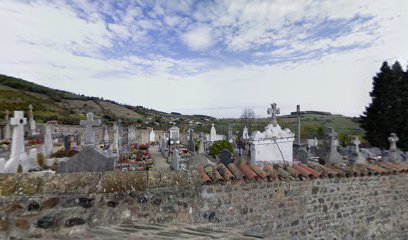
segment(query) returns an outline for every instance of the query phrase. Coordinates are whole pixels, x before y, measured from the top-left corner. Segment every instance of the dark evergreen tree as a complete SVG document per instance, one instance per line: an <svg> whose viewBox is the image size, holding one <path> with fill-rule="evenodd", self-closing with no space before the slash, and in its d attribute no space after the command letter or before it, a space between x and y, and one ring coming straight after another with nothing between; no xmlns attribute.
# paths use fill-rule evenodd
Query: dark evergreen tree
<svg viewBox="0 0 408 240"><path fill-rule="evenodd" d="M390 133L394 132L401 138L399 145L405 149L407 149L408 127L406 127L407 123L408 113L407 109L408 105L408 97L406 93L408 92L407 74L402 68L399 62L395 62L391 68L386 61L384 62L380 70L373 79L373 89L370 93L372 101L365 111L363 116L361 116L361 124L366 132L366 139L374 146L385 148L387 148L389 144L387 139Z"/></svg>

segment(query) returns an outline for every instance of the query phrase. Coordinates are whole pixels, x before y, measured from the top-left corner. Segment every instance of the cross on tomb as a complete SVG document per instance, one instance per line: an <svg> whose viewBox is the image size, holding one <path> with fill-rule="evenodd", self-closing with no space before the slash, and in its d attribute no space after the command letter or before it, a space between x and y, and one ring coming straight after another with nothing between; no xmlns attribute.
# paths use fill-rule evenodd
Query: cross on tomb
<svg viewBox="0 0 408 240"><path fill-rule="evenodd" d="M101 122L100 120L94 120L94 114L90 112L88 113L87 114L87 120L82 120L80 121L80 125L85 127L85 143L86 145L90 145L95 144L95 134L93 130L93 126L98 126L102 123Z"/></svg>
<svg viewBox="0 0 408 240"><path fill-rule="evenodd" d="M389 138L388 139L389 143L390 141L390 151L396 151L397 149L397 148L396 144L399 140L398 136L394 133L391 133Z"/></svg>
<svg viewBox="0 0 408 240"><path fill-rule="evenodd" d="M11 125L15 127L23 126L27 124L27 120L28 119L24 118L24 113L21 111L15 111L14 118L13 116L10 120Z"/></svg>
<svg viewBox="0 0 408 240"><path fill-rule="evenodd" d="M280 110L281 109L277 108L277 104L276 103L272 103L274 104L271 104L271 108L268 108L266 113L271 115L271 123L275 128L277 125L277 114L280 114Z"/></svg>
<svg viewBox="0 0 408 240"><path fill-rule="evenodd" d="M331 146L332 150L334 147L334 149L336 148L336 144L337 134L334 129L335 128L331 128L330 127L331 131L329 134Z"/></svg>
<svg viewBox="0 0 408 240"><path fill-rule="evenodd" d="M356 152L359 152L359 145L361 144L361 140L360 142L358 136L355 136L355 139L353 140L353 144L355 144L356 150Z"/></svg>

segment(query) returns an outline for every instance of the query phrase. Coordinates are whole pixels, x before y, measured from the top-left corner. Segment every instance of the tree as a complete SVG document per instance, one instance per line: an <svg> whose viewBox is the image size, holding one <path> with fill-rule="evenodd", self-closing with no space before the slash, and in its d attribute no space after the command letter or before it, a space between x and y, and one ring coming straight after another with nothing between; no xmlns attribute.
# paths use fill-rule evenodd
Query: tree
<svg viewBox="0 0 408 240"><path fill-rule="evenodd" d="M372 101L366 109L361 119L361 126L366 132L366 138L370 144L383 148L387 148L389 144L387 139L390 133L395 132L400 138L399 146L404 149L408 149L408 129L407 124L408 112L407 108L408 100L408 79L407 72L404 72L399 62L395 62L391 68L385 61L379 71L373 79L373 88L370 94Z"/></svg>
<svg viewBox="0 0 408 240"><path fill-rule="evenodd" d="M243 119L253 119L255 118L255 114L254 110L248 107L247 107L245 108L244 109L241 115L242 120Z"/></svg>

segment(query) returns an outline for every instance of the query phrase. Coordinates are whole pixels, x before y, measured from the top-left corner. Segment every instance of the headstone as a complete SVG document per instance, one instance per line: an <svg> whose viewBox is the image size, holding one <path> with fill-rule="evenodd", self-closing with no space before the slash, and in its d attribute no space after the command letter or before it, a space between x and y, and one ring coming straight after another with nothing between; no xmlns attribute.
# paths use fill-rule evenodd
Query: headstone
<svg viewBox="0 0 408 240"><path fill-rule="evenodd" d="M388 139L388 140L390 143L389 151L387 155L387 159L391 161L398 161L402 160L402 157L398 148L397 147L397 143L399 140L398 136L394 133L391 133L389 138Z"/></svg>
<svg viewBox="0 0 408 240"><path fill-rule="evenodd" d="M233 142L233 136L232 129L229 125L228 130L227 140L231 143Z"/></svg>
<svg viewBox="0 0 408 240"><path fill-rule="evenodd" d="M193 129L189 129L188 134L188 148L191 152L195 152L195 144L193 134L194 133Z"/></svg>
<svg viewBox="0 0 408 240"><path fill-rule="evenodd" d="M247 126L245 126L243 130L242 140L243 139L244 140L248 140L249 139L249 135Z"/></svg>
<svg viewBox="0 0 408 240"><path fill-rule="evenodd" d="M114 130L114 139L113 146L112 146L114 151L116 151L119 155L120 149L121 151L122 141L122 137L120 129L120 123L119 121L113 124L115 125L113 126Z"/></svg>
<svg viewBox="0 0 408 240"><path fill-rule="evenodd" d="M367 163L366 159L361 152L359 146L361 143L361 142L358 137L359 136L355 136L355 140L354 138L353 143L355 145L355 149L353 153L352 154L352 159L351 157L352 162L354 162L358 164L363 164Z"/></svg>
<svg viewBox="0 0 408 240"><path fill-rule="evenodd" d="M14 111L14 117L9 121L13 127L13 131L11 151L10 159L5 163L5 167L4 172L12 173L16 173L19 165L24 166L24 161L28 161L28 156L25 150L24 131L24 127L27 123L27 119L23 117L25 116L23 111ZM23 171L27 171L29 169L23 169Z"/></svg>
<svg viewBox="0 0 408 240"><path fill-rule="evenodd" d="M303 162L301 163L307 164L309 160L310 157L308 152L306 150L302 149L298 151L298 161Z"/></svg>
<svg viewBox="0 0 408 240"><path fill-rule="evenodd" d="M137 127L133 126L134 125L128 127L128 144L135 144L137 143L136 128Z"/></svg>
<svg viewBox="0 0 408 240"><path fill-rule="evenodd" d="M156 142L156 136L154 131L152 127L151 130L149 134L149 142L152 143Z"/></svg>
<svg viewBox="0 0 408 240"><path fill-rule="evenodd" d="M213 122L210 132L210 141L213 142L217 141L217 137L216 130Z"/></svg>
<svg viewBox="0 0 408 240"><path fill-rule="evenodd" d="M26 170L34 169L39 167L37 161L37 149L35 148L29 150L29 157L27 162L23 165L23 169L28 169Z"/></svg>
<svg viewBox="0 0 408 240"><path fill-rule="evenodd" d="M276 103L272 103L274 104L271 104L271 108L269 108L267 109L267 113L271 115L271 123L275 128L277 125L277 114L280 114L280 110L281 109L277 108L277 104Z"/></svg>
<svg viewBox="0 0 408 240"><path fill-rule="evenodd" d="M80 125L85 127L85 140L84 145L95 145L96 141L96 139L95 132L93 128L94 126L98 126L102 123L101 122L100 120L94 120L94 115L92 112L88 112L90 113L87 113L87 120L82 120L80 121Z"/></svg>
<svg viewBox="0 0 408 240"><path fill-rule="evenodd" d="M170 145L177 144L181 143L180 142L179 128L175 126L174 126L169 129L170 137Z"/></svg>
<svg viewBox="0 0 408 240"><path fill-rule="evenodd" d="M176 147L173 151L171 164L172 168L174 171L178 171L183 170L181 167L180 163L181 161L181 157L179 153L179 151Z"/></svg>
<svg viewBox="0 0 408 240"><path fill-rule="evenodd" d="M330 128L331 130L330 134L329 132L330 142L330 150L329 155L327 159L327 163L337 163L342 161L342 157L338 151L337 150L338 143L337 138L337 134L334 129L335 128Z"/></svg>
<svg viewBox="0 0 408 240"><path fill-rule="evenodd" d="M9 140L11 139L11 129L9 116L9 112L10 111L6 110L5 122L4 133L4 139L8 141Z"/></svg>
<svg viewBox="0 0 408 240"><path fill-rule="evenodd" d="M254 163L260 162L277 163L287 163L293 161L293 150L294 134L288 129L282 129L277 122L276 115L280 110L276 108L276 104L271 104L272 108L268 108L268 113L271 114L271 123L266 126L264 132L257 131L252 133L250 144L250 148L251 160Z"/></svg>
<svg viewBox="0 0 408 240"><path fill-rule="evenodd" d="M46 124L45 126L44 143L44 154L46 158L50 157L53 151L53 147L52 132L52 125L50 124Z"/></svg>
<svg viewBox="0 0 408 240"><path fill-rule="evenodd" d="M220 162L224 164L226 166L231 163L232 163L231 155L230 151L226 150L228 149L223 149L220 154Z"/></svg>
<svg viewBox="0 0 408 240"><path fill-rule="evenodd" d="M36 125L36 121L34 119L33 111L33 107L30 103L29 108L29 120L30 134L32 135L36 135L37 133Z"/></svg>
<svg viewBox="0 0 408 240"><path fill-rule="evenodd" d="M64 146L65 150L71 150L71 135L65 135L64 138Z"/></svg>
<svg viewBox="0 0 408 240"><path fill-rule="evenodd" d="M106 125L104 125L104 136L103 140L104 144L109 144L110 142L109 131L109 127Z"/></svg>
<svg viewBox="0 0 408 240"><path fill-rule="evenodd" d="M200 136L200 142L198 152L199 154L203 154L205 153L204 140L205 142L204 137L201 133Z"/></svg>
<svg viewBox="0 0 408 240"><path fill-rule="evenodd" d="M114 171L114 165L115 159L106 156L95 148L94 146L88 145L84 146L83 150L76 154L71 158L64 159L59 161L59 172L62 173L87 172L97 172Z"/></svg>

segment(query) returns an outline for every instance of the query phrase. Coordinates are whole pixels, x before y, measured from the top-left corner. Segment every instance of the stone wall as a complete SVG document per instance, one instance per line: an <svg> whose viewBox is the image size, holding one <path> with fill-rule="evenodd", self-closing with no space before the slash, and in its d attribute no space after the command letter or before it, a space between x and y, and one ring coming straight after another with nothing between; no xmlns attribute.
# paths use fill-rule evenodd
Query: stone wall
<svg viewBox="0 0 408 240"><path fill-rule="evenodd" d="M199 224L213 228L231 227L252 235L259 235L267 238L282 239L408 239L408 174L349 178L319 179L307 181L247 183L224 185L201 186L194 174L171 172L167 173L148 172L125 173L114 173L92 173L68 174L45 177L37 177L30 175L0 175L0 230L0 238L9 236L36 237L49 237L54 234L72 231L76 229L104 225L132 222L170 224L190 223Z"/></svg>

